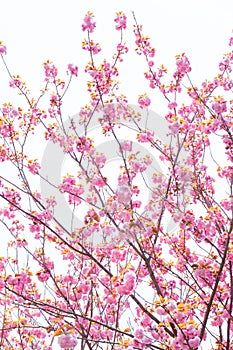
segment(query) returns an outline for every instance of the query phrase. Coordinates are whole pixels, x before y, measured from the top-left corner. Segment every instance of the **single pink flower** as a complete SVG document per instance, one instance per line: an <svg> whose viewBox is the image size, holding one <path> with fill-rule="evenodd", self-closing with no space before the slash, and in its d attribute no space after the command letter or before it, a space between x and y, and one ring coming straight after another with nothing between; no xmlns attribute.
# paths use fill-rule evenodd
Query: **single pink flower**
<svg viewBox="0 0 233 350"><path fill-rule="evenodd" d="M195 336L195 337L189 340L189 345L193 348L197 348L199 346L200 342L200 338L197 336Z"/></svg>
<svg viewBox="0 0 233 350"><path fill-rule="evenodd" d="M116 30L119 30L126 29L127 25L126 21L127 19L126 15L122 12L121 11L116 13L117 17L114 20L114 21L116 24Z"/></svg>
<svg viewBox="0 0 233 350"><path fill-rule="evenodd" d="M1 54L6 54L6 46L4 45L3 44L0 40L0 54L3 55Z"/></svg>
<svg viewBox="0 0 233 350"><path fill-rule="evenodd" d="M93 19L94 19L94 17L93 13L92 13L88 11L83 20L82 29L84 31L88 30L91 34L93 32L96 26L96 24Z"/></svg>
<svg viewBox="0 0 233 350"><path fill-rule="evenodd" d="M62 349L67 349L71 348L72 349L76 346L78 342L77 341L72 335L68 334L63 334L65 335L61 335L58 340L58 343Z"/></svg>
<svg viewBox="0 0 233 350"><path fill-rule="evenodd" d="M131 152L132 150L132 141L125 141L121 143L121 148L122 150Z"/></svg>
<svg viewBox="0 0 233 350"><path fill-rule="evenodd" d="M77 78L78 74L78 67L77 66L73 66L73 64L68 64L68 72L69 70L71 74L76 76Z"/></svg>
<svg viewBox="0 0 233 350"><path fill-rule="evenodd" d="M227 111L227 105L225 101L220 101L222 102L216 102L212 104L212 109L218 114L220 114Z"/></svg>
<svg viewBox="0 0 233 350"><path fill-rule="evenodd" d="M141 94L143 95L139 95L138 102L141 108L146 108L151 104L151 100L150 99L147 95L148 94Z"/></svg>
<svg viewBox="0 0 233 350"><path fill-rule="evenodd" d="M130 202L132 194L129 186L125 185L121 185L123 186L119 186L116 193L117 195L118 201L121 203L126 204Z"/></svg>

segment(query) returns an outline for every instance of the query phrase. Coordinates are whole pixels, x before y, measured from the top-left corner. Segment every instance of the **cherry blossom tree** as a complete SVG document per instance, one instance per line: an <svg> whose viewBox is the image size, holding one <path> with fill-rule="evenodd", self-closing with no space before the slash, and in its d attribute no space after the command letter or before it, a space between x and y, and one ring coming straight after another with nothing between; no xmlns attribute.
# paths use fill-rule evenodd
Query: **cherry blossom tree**
<svg viewBox="0 0 233 350"><path fill-rule="evenodd" d="M204 80L200 86L193 86L189 58L183 52L175 58L176 70L170 74L166 68L157 62L155 49L134 16L135 51L145 63L144 77L150 87L138 96L138 108L133 108L121 90L119 79L121 62L127 60L128 46L124 38L128 29L126 14L117 12L114 25L120 37L111 60L103 59L101 46L95 39L95 15L89 11L84 17L82 28L85 38L81 46L88 61L85 69L88 79L86 87L90 95L90 103L83 106L76 119L63 114L63 104L72 79L79 79L79 68L72 64L68 64L66 80L61 78L55 65L50 60L44 63L44 86L37 97L32 97L26 83L17 75L12 74L6 62L6 47L1 41L0 49L3 65L9 75L9 84L19 95L21 105L7 102L1 107L0 128L0 212L2 244L0 262L0 343L2 349L37 349L52 350L57 345L64 349L142 349L192 350L203 349L233 349L233 321L232 317L233 299L233 122L232 92L233 82L231 75L233 60L232 51L224 55L212 80ZM62 175L58 182L46 175L43 159L36 159L35 151L45 147L47 143L54 144L72 165L72 171ZM97 118L102 137L111 138L121 163L108 171L107 148L100 152L88 130L93 118ZM167 143L158 137L161 124L154 120L155 129L147 127L147 118L151 104L158 94L167 104L167 113L162 117L168 126ZM71 214L69 220L57 211L60 199L51 193L57 193L64 198ZM162 172L153 167L152 153L162 165ZM126 128L135 136L134 140L122 136ZM135 144L150 150L145 154L136 148ZM56 164L57 156L51 154L51 164ZM113 175L118 179L115 186L111 180ZM78 215L83 219L76 224L75 219ZM233 37L228 46L233 45Z"/></svg>

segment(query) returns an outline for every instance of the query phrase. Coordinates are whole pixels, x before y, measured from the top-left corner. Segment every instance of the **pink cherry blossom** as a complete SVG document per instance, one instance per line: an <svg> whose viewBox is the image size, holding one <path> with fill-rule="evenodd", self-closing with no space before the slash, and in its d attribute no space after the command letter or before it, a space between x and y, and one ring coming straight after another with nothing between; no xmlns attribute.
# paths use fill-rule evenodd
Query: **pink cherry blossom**
<svg viewBox="0 0 233 350"><path fill-rule="evenodd" d="M125 151L131 152L132 150L132 146L133 142L131 141L125 141L121 143L121 149Z"/></svg>
<svg viewBox="0 0 233 350"><path fill-rule="evenodd" d="M118 293L124 295L128 295L133 292L133 290L135 286L135 277L134 273L130 272L129 272L125 274L123 283L117 287L117 289Z"/></svg>
<svg viewBox="0 0 233 350"><path fill-rule="evenodd" d="M122 12L116 12L117 16L114 20L114 21L116 24L115 28L117 29L115 30L120 30L124 29L125 30L127 26L126 22L127 18L125 14Z"/></svg>
<svg viewBox="0 0 233 350"><path fill-rule="evenodd" d="M76 339L70 334L63 334L65 335L61 335L58 339L58 343L62 349L67 349L69 348L74 349L74 348L77 344L78 343Z"/></svg>
<svg viewBox="0 0 233 350"><path fill-rule="evenodd" d="M96 26L96 23L94 21L94 16L92 12L88 11L83 20L82 29L84 31L88 30L91 34L93 32Z"/></svg>
<svg viewBox="0 0 233 350"><path fill-rule="evenodd" d="M78 75L78 67L73 65L74 64L68 64L68 71L73 75L77 77Z"/></svg>
<svg viewBox="0 0 233 350"><path fill-rule="evenodd" d="M57 77L58 71L54 64L48 60L48 61L43 64L45 72L45 81L47 81L51 78L55 79Z"/></svg>
<svg viewBox="0 0 233 350"><path fill-rule="evenodd" d="M147 95L148 94L141 94L143 95L139 95L138 102L141 108L146 108L151 104L151 100L150 99Z"/></svg>
<svg viewBox="0 0 233 350"><path fill-rule="evenodd" d="M6 46L4 45L3 44L0 40L0 53L1 55L6 54Z"/></svg>
<svg viewBox="0 0 233 350"><path fill-rule="evenodd" d="M117 198L120 203L127 204L130 202L132 195L131 191L129 186L125 185L122 185L118 187L116 192L117 196Z"/></svg>
<svg viewBox="0 0 233 350"><path fill-rule="evenodd" d="M223 102L216 102L212 104L212 109L218 114L220 114L227 111L227 106L225 101L221 101Z"/></svg>
<svg viewBox="0 0 233 350"><path fill-rule="evenodd" d="M107 160L105 155L103 154L98 153L95 155L95 159L96 165L98 168L103 168L106 162L106 160Z"/></svg>

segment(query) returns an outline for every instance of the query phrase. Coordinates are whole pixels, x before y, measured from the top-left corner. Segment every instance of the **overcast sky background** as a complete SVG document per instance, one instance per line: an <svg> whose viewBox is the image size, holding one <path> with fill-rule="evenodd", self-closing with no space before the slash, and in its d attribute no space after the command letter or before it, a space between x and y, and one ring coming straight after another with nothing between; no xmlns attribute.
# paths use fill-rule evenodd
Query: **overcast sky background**
<svg viewBox="0 0 233 350"><path fill-rule="evenodd" d="M64 108L67 114L71 116L78 112L79 108L88 102L88 96L86 92L84 68L89 59L88 52L81 50L81 43L86 34L82 32L81 27L83 17L88 10L93 11L96 17L97 27L92 40L99 42L102 48L101 58L111 59L115 47L120 39L119 34L114 29L115 12L121 10L127 13L128 19L128 29L132 28L133 23L132 10L135 13L138 23L143 25L144 34L150 35L152 44L156 49L156 63L159 67L162 63L172 71L174 67L174 55L185 52L189 58L193 69L191 75L194 85L198 84L202 81L215 75L223 53L229 51L228 43L233 30L233 4L232 0L136 0L87 0L83 1L73 0L42 0L38 1L26 0L2 0L0 6L1 13L0 24L0 39L7 47L7 53L6 60L12 74L20 74L36 96L43 85L43 70L42 63L50 58L59 69L61 78L66 78L66 69L69 62L79 66L79 79L75 80L64 102ZM143 73L146 69L144 59L133 53L134 43L134 38L132 30L126 32L125 39L129 44L131 50L120 70L123 74L120 78L122 85L121 91L127 95L130 103L137 103L138 94L148 91L153 102L153 109L158 113L162 114L164 110L160 99L153 95L153 90L148 90L148 84L143 77ZM14 92L8 88L8 78L3 66L0 61L0 103L14 101Z"/></svg>

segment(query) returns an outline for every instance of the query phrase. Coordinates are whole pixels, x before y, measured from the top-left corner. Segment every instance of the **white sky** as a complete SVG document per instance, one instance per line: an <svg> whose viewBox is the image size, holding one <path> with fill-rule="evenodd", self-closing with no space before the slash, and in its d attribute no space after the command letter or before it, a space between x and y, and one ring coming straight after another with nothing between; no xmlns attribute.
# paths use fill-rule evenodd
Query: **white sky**
<svg viewBox="0 0 233 350"><path fill-rule="evenodd" d="M143 24L144 33L151 37L153 46L157 49L156 64L161 65L162 63L169 68L174 67L174 55L185 52L190 59L193 70L191 75L194 85L207 78L211 78L215 73L223 53L229 51L228 40L232 34L233 24L233 0L119 0L115 1L107 0L37 0L1 0L0 39L7 47L7 53L6 60L12 73L21 75L33 92L39 91L43 84L43 72L42 63L50 58L58 68L62 77L66 77L65 72L69 62L79 66L79 79L74 82L66 99L65 111L70 115L77 113L80 107L88 101L82 70L89 58L87 52L81 49L81 43L86 34L81 31L82 20L87 10L92 10L96 14L97 28L92 39L101 43L102 50L102 58L106 57L110 59L115 46L119 41L119 37L115 33L113 21L116 11L125 11L129 20L129 26L133 24L131 10L135 12L138 23ZM125 56L125 62L122 68L122 90L129 98L129 103L136 103L138 94L148 91L147 82L143 80L143 73L145 69L143 58L133 53ZM8 78L0 61L0 103L14 100L13 92L7 88ZM131 30L126 32L125 41L130 41L134 45L134 37ZM155 99L153 106L157 113L162 113L160 101ZM150 95L153 99L153 90L149 90Z"/></svg>

